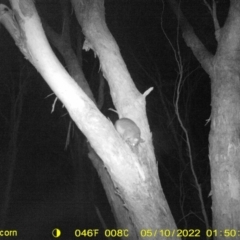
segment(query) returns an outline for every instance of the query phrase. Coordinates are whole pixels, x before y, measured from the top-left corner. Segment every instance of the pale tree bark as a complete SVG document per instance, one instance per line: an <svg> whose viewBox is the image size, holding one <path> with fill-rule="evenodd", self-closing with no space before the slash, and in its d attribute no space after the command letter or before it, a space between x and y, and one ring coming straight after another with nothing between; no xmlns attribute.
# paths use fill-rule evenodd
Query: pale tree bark
<svg viewBox="0 0 240 240"><path fill-rule="evenodd" d="M62 30L61 34L56 33L44 20L45 19L42 20L45 33L50 40L51 42L57 49L64 59L65 62L69 73L72 77L78 84L91 100L95 102L92 92L88 84L81 67L82 67L79 63L77 56L74 52L71 46L70 33L70 18L68 12L68 2L66 1L61 1L62 6L63 18L63 23Z"/></svg>
<svg viewBox="0 0 240 240"><path fill-rule="evenodd" d="M146 91L143 95L138 92L129 74L120 54L117 44L106 26L104 15L104 2L99 0L71 1L86 38L84 46L86 50L91 48L99 58L104 76L107 80L110 87L112 98L120 117L130 118L138 125L142 133L141 137L144 141L133 149L122 139L115 129L112 123L101 114L95 105L65 70L53 53L46 38L32 0L10 0L13 11L2 6L1 11L1 21L11 34L20 50L39 72L57 96L63 103L73 120L86 137L97 154L102 160L105 168L112 182L108 196L119 227L129 229L129 239L147 239L141 235L143 229L176 229L175 224L161 187L155 158L153 150L151 135L146 116L145 99L150 91ZM168 235L163 237L159 232L148 232L148 237L152 239L169 239ZM108 189L107 183L104 188Z"/></svg>
<svg viewBox="0 0 240 240"><path fill-rule="evenodd" d="M236 230L240 228L240 124L240 72L239 67L240 51L240 1L231 0L228 16L222 28L219 28L216 11L216 6L214 2L212 9L213 20L215 28L215 35L218 45L215 55L210 54L195 34L192 28L184 16L175 0L169 0L171 6L179 20L185 42L191 49L203 68L209 75L211 79L211 103L212 109L211 118L211 129L209 139L209 153L211 172L211 182L212 208L213 220L212 227L219 230L232 229ZM218 235L217 239L221 239L226 237Z"/></svg>
<svg viewBox="0 0 240 240"><path fill-rule="evenodd" d="M61 0L61 7L63 20L62 29L60 34L54 31L45 20L41 18L43 26L44 31L51 44L56 48L63 58L66 66L70 75L76 82L91 100L95 103L95 100L93 94L87 81L82 70L82 54L76 55L73 49L71 44L70 33L70 5L68 0ZM79 204L78 208L83 212L84 210L88 209L88 214L82 214L79 216L80 222L86 222L89 216L95 211L91 205L91 201L87 192L91 187L87 188L89 180L89 175L91 178L91 174L86 172L86 161L83 160L83 148L78 147L84 144L87 144L82 135L79 131L75 129L76 127L71 120L65 123L68 125L68 133L66 141L65 148L69 150L71 154L71 158L74 171L74 183L75 197L79 203L84 202L86 204ZM99 159L93 159L93 165L95 161L99 161ZM89 147L89 151L93 151L93 149ZM107 173L105 176L108 177Z"/></svg>

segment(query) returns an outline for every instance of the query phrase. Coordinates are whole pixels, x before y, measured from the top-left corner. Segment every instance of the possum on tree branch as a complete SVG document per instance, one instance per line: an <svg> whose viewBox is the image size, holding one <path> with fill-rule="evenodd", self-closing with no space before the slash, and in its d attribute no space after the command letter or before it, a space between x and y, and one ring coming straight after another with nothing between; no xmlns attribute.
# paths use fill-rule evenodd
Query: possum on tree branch
<svg viewBox="0 0 240 240"><path fill-rule="evenodd" d="M115 127L117 131L125 142L132 148L138 146L138 145L140 142L144 142L141 138L141 132L139 128L136 124L135 122L130 119L126 118L121 118L115 122Z"/></svg>

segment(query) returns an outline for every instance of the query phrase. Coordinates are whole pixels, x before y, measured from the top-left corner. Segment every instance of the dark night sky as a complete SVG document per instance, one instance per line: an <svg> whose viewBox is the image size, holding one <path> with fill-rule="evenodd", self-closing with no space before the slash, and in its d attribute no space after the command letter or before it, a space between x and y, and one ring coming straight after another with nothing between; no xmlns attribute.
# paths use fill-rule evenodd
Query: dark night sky
<svg viewBox="0 0 240 240"><path fill-rule="evenodd" d="M163 4L161 0L137 0L133 1L125 0L105 0L107 25L118 44L124 59L138 90L142 93L154 85L154 90L147 98L147 111L158 163L160 176L164 190L174 217L179 228L204 228L201 220L200 205L197 199L197 193L192 185L192 175L189 168L188 157L184 137L176 118L173 107L174 89L178 75L178 70L174 54L168 41L163 32L163 28L175 49L179 45L186 79L183 86L180 101L180 113L189 131L194 155L194 161L199 180L202 185L206 207L210 216L211 201L207 197L210 190L210 182L208 159L208 140L209 126L205 122L210 116L210 80L186 45L177 29L178 24L174 15L166 3L163 12ZM0 133L0 160L2 165L0 191L4 192L8 179L9 164L7 161L10 147L9 143L12 135L11 121L11 112L19 90L20 83L24 83L23 103L21 112L19 128L17 132L17 159L14 172L8 219L6 225L12 229L22 229L36 239L43 230L45 234L54 226L60 226L68 232L76 228L101 228L94 206L98 207L107 223L111 228L112 216L96 173L87 159L87 151L82 135L81 156L85 172L81 181L85 186L80 190L76 190L75 175L76 162L70 157L70 150L64 150L66 141L69 116L59 100L55 111L51 113L52 106L55 96L49 96L52 92L38 73L24 58L5 29L1 25L0 32ZM214 53L217 47L214 37L212 18L202 0L181 0L183 12L208 50ZM57 31L61 31L61 11L57 1L39 0L37 7L43 18ZM97 91L96 78L99 67L94 66L96 60L92 52L83 52L83 69L95 95ZM227 16L229 0L218 1L218 17L222 27ZM180 145L183 152L184 163L180 162L177 149L172 134L172 128L181 141ZM111 101L108 88L106 87L106 100L102 112L109 117L114 115L106 109L113 107ZM185 197L184 213L186 217L187 227L182 219L186 219L180 211L179 200L181 183ZM77 26L73 11L71 12L73 34ZM157 85L162 91L160 95ZM168 118L166 108L170 116ZM166 110L163 104L164 99Z"/></svg>

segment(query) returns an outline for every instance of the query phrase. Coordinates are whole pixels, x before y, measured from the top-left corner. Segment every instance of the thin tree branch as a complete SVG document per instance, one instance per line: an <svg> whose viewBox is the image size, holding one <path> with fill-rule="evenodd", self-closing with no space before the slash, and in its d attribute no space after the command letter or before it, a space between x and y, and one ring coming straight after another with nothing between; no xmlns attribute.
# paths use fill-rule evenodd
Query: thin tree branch
<svg viewBox="0 0 240 240"><path fill-rule="evenodd" d="M205 0L203 0L204 2L204 3L209 10L209 11L212 16L214 25L215 33L215 37L217 41L219 41L220 31L219 33L220 29L220 26L217 18L217 14L216 9L217 11L216 7L216 3L215 0L212 1L212 8L209 3Z"/></svg>

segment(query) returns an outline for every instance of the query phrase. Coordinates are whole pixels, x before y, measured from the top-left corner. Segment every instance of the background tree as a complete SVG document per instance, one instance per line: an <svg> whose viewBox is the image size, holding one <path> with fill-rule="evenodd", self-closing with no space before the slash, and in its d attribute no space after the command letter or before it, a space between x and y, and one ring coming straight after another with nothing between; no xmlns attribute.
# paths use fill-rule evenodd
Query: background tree
<svg viewBox="0 0 240 240"><path fill-rule="evenodd" d="M220 25L218 20L217 9L217 4L214 0L211 5L205 1L206 6L210 9L215 29L215 38L217 42L217 48L214 54L208 51L196 35L181 11L178 4L174 1L170 0L171 5L175 13L179 20L185 42L192 50L194 54L204 69L209 75L211 79L212 101L211 100L212 111L210 119L211 121L211 130L209 139L210 147L211 185L211 190L213 206L213 229L224 229L229 225L236 229L240 228L239 211L239 194L240 190L239 185L239 151L240 147L239 142L239 117L238 110L240 109L239 88L239 72L238 67L239 63L238 59L239 55L238 51L240 46L239 36L240 36L239 24L240 16L240 2L234 0L230 1L230 6L228 16L224 24Z"/></svg>

